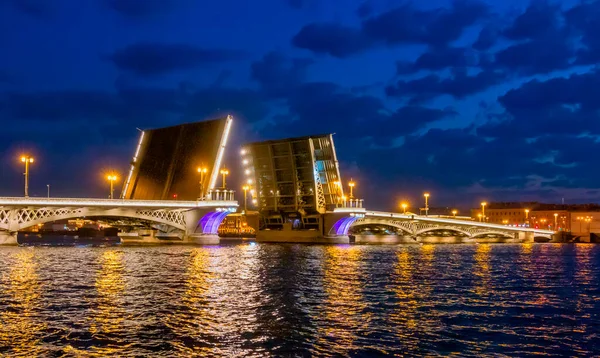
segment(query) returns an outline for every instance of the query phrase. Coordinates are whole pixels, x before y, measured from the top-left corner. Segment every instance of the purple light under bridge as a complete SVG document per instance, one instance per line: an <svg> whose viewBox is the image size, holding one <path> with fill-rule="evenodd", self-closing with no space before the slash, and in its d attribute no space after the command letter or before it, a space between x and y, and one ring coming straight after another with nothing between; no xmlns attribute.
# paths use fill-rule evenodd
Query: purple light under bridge
<svg viewBox="0 0 600 358"><path fill-rule="evenodd" d="M342 236L348 235L349 229L352 224L359 218L355 216L350 216L352 217L345 217L338 220L334 225L332 229L333 232L335 232L335 235Z"/></svg>
<svg viewBox="0 0 600 358"><path fill-rule="evenodd" d="M202 229L202 234L211 234L215 235L218 234L218 229L221 223L224 219L230 212L228 211L223 211L221 212L210 212L204 215L199 221L199 225Z"/></svg>

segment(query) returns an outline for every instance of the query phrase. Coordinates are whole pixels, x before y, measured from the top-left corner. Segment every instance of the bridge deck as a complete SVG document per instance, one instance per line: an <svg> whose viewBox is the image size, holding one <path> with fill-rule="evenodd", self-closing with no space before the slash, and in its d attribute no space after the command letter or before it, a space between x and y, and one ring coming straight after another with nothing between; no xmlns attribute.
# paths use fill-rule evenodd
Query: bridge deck
<svg viewBox="0 0 600 358"><path fill-rule="evenodd" d="M163 208L186 209L209 207L238 207L238 201L220 201L216 200L198 201L155 200L138 200L116 199L75 198L34 198L12 197L0 197L0 207L124 207L147 208Z"/></svg>

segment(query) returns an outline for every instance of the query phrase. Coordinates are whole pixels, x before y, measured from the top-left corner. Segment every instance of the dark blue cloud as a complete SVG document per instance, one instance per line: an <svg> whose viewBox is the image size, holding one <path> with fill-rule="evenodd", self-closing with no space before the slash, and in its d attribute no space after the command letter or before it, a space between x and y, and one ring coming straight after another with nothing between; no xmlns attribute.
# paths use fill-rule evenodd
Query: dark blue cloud
<svg viewBox="0 0 600 358"><path fill-rule="evenodd" d="M262 59L251 64L251 75L252 79L257 81L268 97L279 98L288 96L299 85L305 81L307 68L314 62L311 59L299 58L289 60L282 54L278 52L269 52Z"/></svg>
<svg viewBox="0 0 600 358"><path fill-rule="evenodd" d="M544 81L533 80L526 83L520 87L509 91L498 99L506 110L507 117L499 121L495 120L484 125L478 129L478 133L490 137L510 136L515 137L530 138L549 134L553 135L566 134L576 136L587 133L600 135L600 103L595 95L595 90L600 84L600 75L597 71L579 75L575 74L565 78L555 78Z"/></svg>
<svg viewBox="0 0 600 358"><path fill-rule="evenodd" d="M450 67L453 68L463 68L469 66L474 66L478 64L478 56L465 48L441 46L432 48L422 54L413 62L397 62L397 74L408 74L424 70L439 71Z"/></svg>
<svg viewBox="0 0 600 358"><path fill-rule="evenodd" d="M510 40L530 40L545 36L550 31L554 31L560 27L560 18L561 14L559 6L551 4L545 1L532 1L523 13L518 16L511 25L501 33Z"/></svg>
<svg viewBox="0 0 600 358"><path fill-rule="evenodd" d="M143 43L138 43L126 47L115 52L111 57L112 62L121 70L128 71L141 76L150 76L163 74L175 71L191 69L203 65L211 64L240 59L241 54L239 52L222 49L205 49L189 45L177 44Z"/></svg>
<svg viewBox="0 0 600 358"><path fill-rule="evenodd" d="M363 26L365 33L374 39L381 40L389 44L410 43L423 43L433 45L445 45L454 40L458 39L466 28L487 17L488 9L486 5L477 1L455 0L451 7L424 11L416 8L413 3L409 3L364 21Z"/></svg>
<svg viewBox="0 0 600 358"><path fill-rule="evenodd" d="M371 46L373 42L358 29L348 27L333 23L312 23L303 27L292 39L292 44L299 48L307 49L320 54L329 54L332 56L342 58L364 51Z"/></svg>
<svg viewBox="0 0 600 358"><path fill-rule="evenodd" d="M565 14L566 21L570 28L574 29L577 35L581 37L581 41L584 47L579 49L577 61L580 64L594 64L600 61L600 38L597 33L600 33L600 23L598 19L600 16L600 2L596 1L584 2L568 10Z"/></svg>
<svg viewBox="0 0 600 358"><path fill-rule="evenodd" d="M340 58L347 57L364 51L376 45L384 43L392 45L417 43L435 46L444 46L460 37L465 29L480 20L485 19L488 13L488 7L479 1L461 0L455 0L450 8L442 8L431 10L421 10L415 7L413 3L409 3L364 20L361 27L349 27L334 23L312 23L303 27L294 37L292 41L293 45L316 53L327 54ZM363 17L367 15L368 4L358 8Z"/></svg>
<svg viewBox="0 0 600 358"><path fill-rule="evenodd" d="M497 41L498 37L498 29L492 25L487 26L483 27L478 36L477 40L473 43L472 47L477 50L484 51L489 49L494 46Z"/></svg>
<svg viewBox="0 0 600 358"><path fill-rule="evenodd" d="M399 80L395 85L386 87L386 92L388 96L404 98L423 99L429 99L443 95L449 95L459 99L485 90L502 82L507 77L504 73L487 70L482 71L474 75L470 75L464 70L456 69L450 77L443 77L439 75L432 74L424 77L412 80Z"/></svg>

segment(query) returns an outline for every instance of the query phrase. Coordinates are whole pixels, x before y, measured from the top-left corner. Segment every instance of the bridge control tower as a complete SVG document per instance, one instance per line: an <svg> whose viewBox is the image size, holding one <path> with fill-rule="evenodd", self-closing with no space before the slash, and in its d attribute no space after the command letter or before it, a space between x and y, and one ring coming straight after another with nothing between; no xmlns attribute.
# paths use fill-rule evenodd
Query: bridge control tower
<svg viewBox="0 0 600 358"><path fill-rule="evenodd" d="M336 206L343 195L343 188L332 134L326 134L251 143L244 145L241 152L247 181L252 189L251 194L259 212L261 228L273 230L319 230L322 214Z"/></svg>
<svg viewBox="0 0 600 358"><path fill-rule="evenodd" d="M124 184L121 196L124 199L151 200L174 200L193 201L205 198L215 187L233 119L230 115L223 118L142 131L131 164L130 170ZM203 169L203 173L198 172L198 168ZM226 200L233 200L230 198L219 198Z"/></svg>

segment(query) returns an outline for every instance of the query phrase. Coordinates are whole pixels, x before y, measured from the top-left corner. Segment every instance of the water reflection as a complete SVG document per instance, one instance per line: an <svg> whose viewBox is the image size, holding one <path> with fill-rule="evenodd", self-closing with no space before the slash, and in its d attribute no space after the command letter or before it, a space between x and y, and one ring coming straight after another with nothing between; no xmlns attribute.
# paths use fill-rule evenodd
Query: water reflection
<svg viewBox="0 0 600 358"><path fill-rule="evenodd" d="M356 341L360 335L368 329L371 314L364 313L367 305L362 296L362 286L359 268L362 252L358 246L327 246L325 250L323 286L325 293L323 305L322 318L317 318L317 340L315 348L319 355L345 355L352 351L360 348Z"/></svg>
<svg viewBox="0 0 600 358"><path fill-rule="evenodd" d="M0 353L6 349L9 356L18 357L41 357L46 355L48 350L42 345L41 339L47 327L46 322L39 322L36 312L41 308L40 297L42 293L42 288L39 281L38 266L34 251L21 249L16 252L9 263L10 267L8 273L2 275L2 286L5 291L1 294L6 296L8 305L3 307L0 317Z"/></svg>
<svg viewBox="0 0 600 358"><path fill-rule="evenodd" d="M478 296L483 297L489 295L490 283L490 260L491 244L478 244L474 256L474 263L473 273L475 276L474 291Z"/></svg>
<svg viewBox="0 0 600 358"><path fill-rule="evenodd" d="M410 251L411 247L404 246L396 253L397 261L395 265L394 274L395 279L392 284L391 289L394 293L396 298L393 311L390 315L390 322L395 328L396 336L402 344L402 348L412 350L416 349L419 343L418 332L420 329L418 322L418 309L423 298L422 295L415 286L413 274L414 269L413 264L413 256Z"/></svg>
<svg viewBox="0 0 600 358"><path fill-rule="evenodd" d="M215 308L211 301L210 295L211 285L217 275L210 270L211 250L206 248L195 248L190 253L187 268L184 291L181 300L182 308L178 309L167 319L166 324L178 337L190 337L190 340L174 340L173 345L179 356L213 355L218 352L217 348L209 343L208 337L213 333L214 325L217 321L213 312Z"/></svg>
<svg viewBox="0 0 600 358"><path fill-rule="evenodd" d="M130 356L140 357L201 356L379 356L386 353L401 356L530 356L534 355L577 356L597 356L600 299L600 245L556 245L538 244L504 245L341 246L260 244L256 245L226 245L214 248L193 248L186 246L105 249L101 248L78 249L68 248L0 249L0 355L29 357Z"/></svg>
<svg viewBox="0 0 600 358"><path fill-rule="evenodd" d="M125 290L124 271L124 256L123 251L107 250L101 252L97 260L99 269L96 275L95 285L96 293L94 305L90 312L89 321L89 332L95 341L99 343L92 346L87 350L80 350L70 345L65 352L79 356L90 356L95 357L116 356L124 354L132 344L127 344L126 337L133 328L130 322L131 318L124 309L124 294Z"/></svg>

